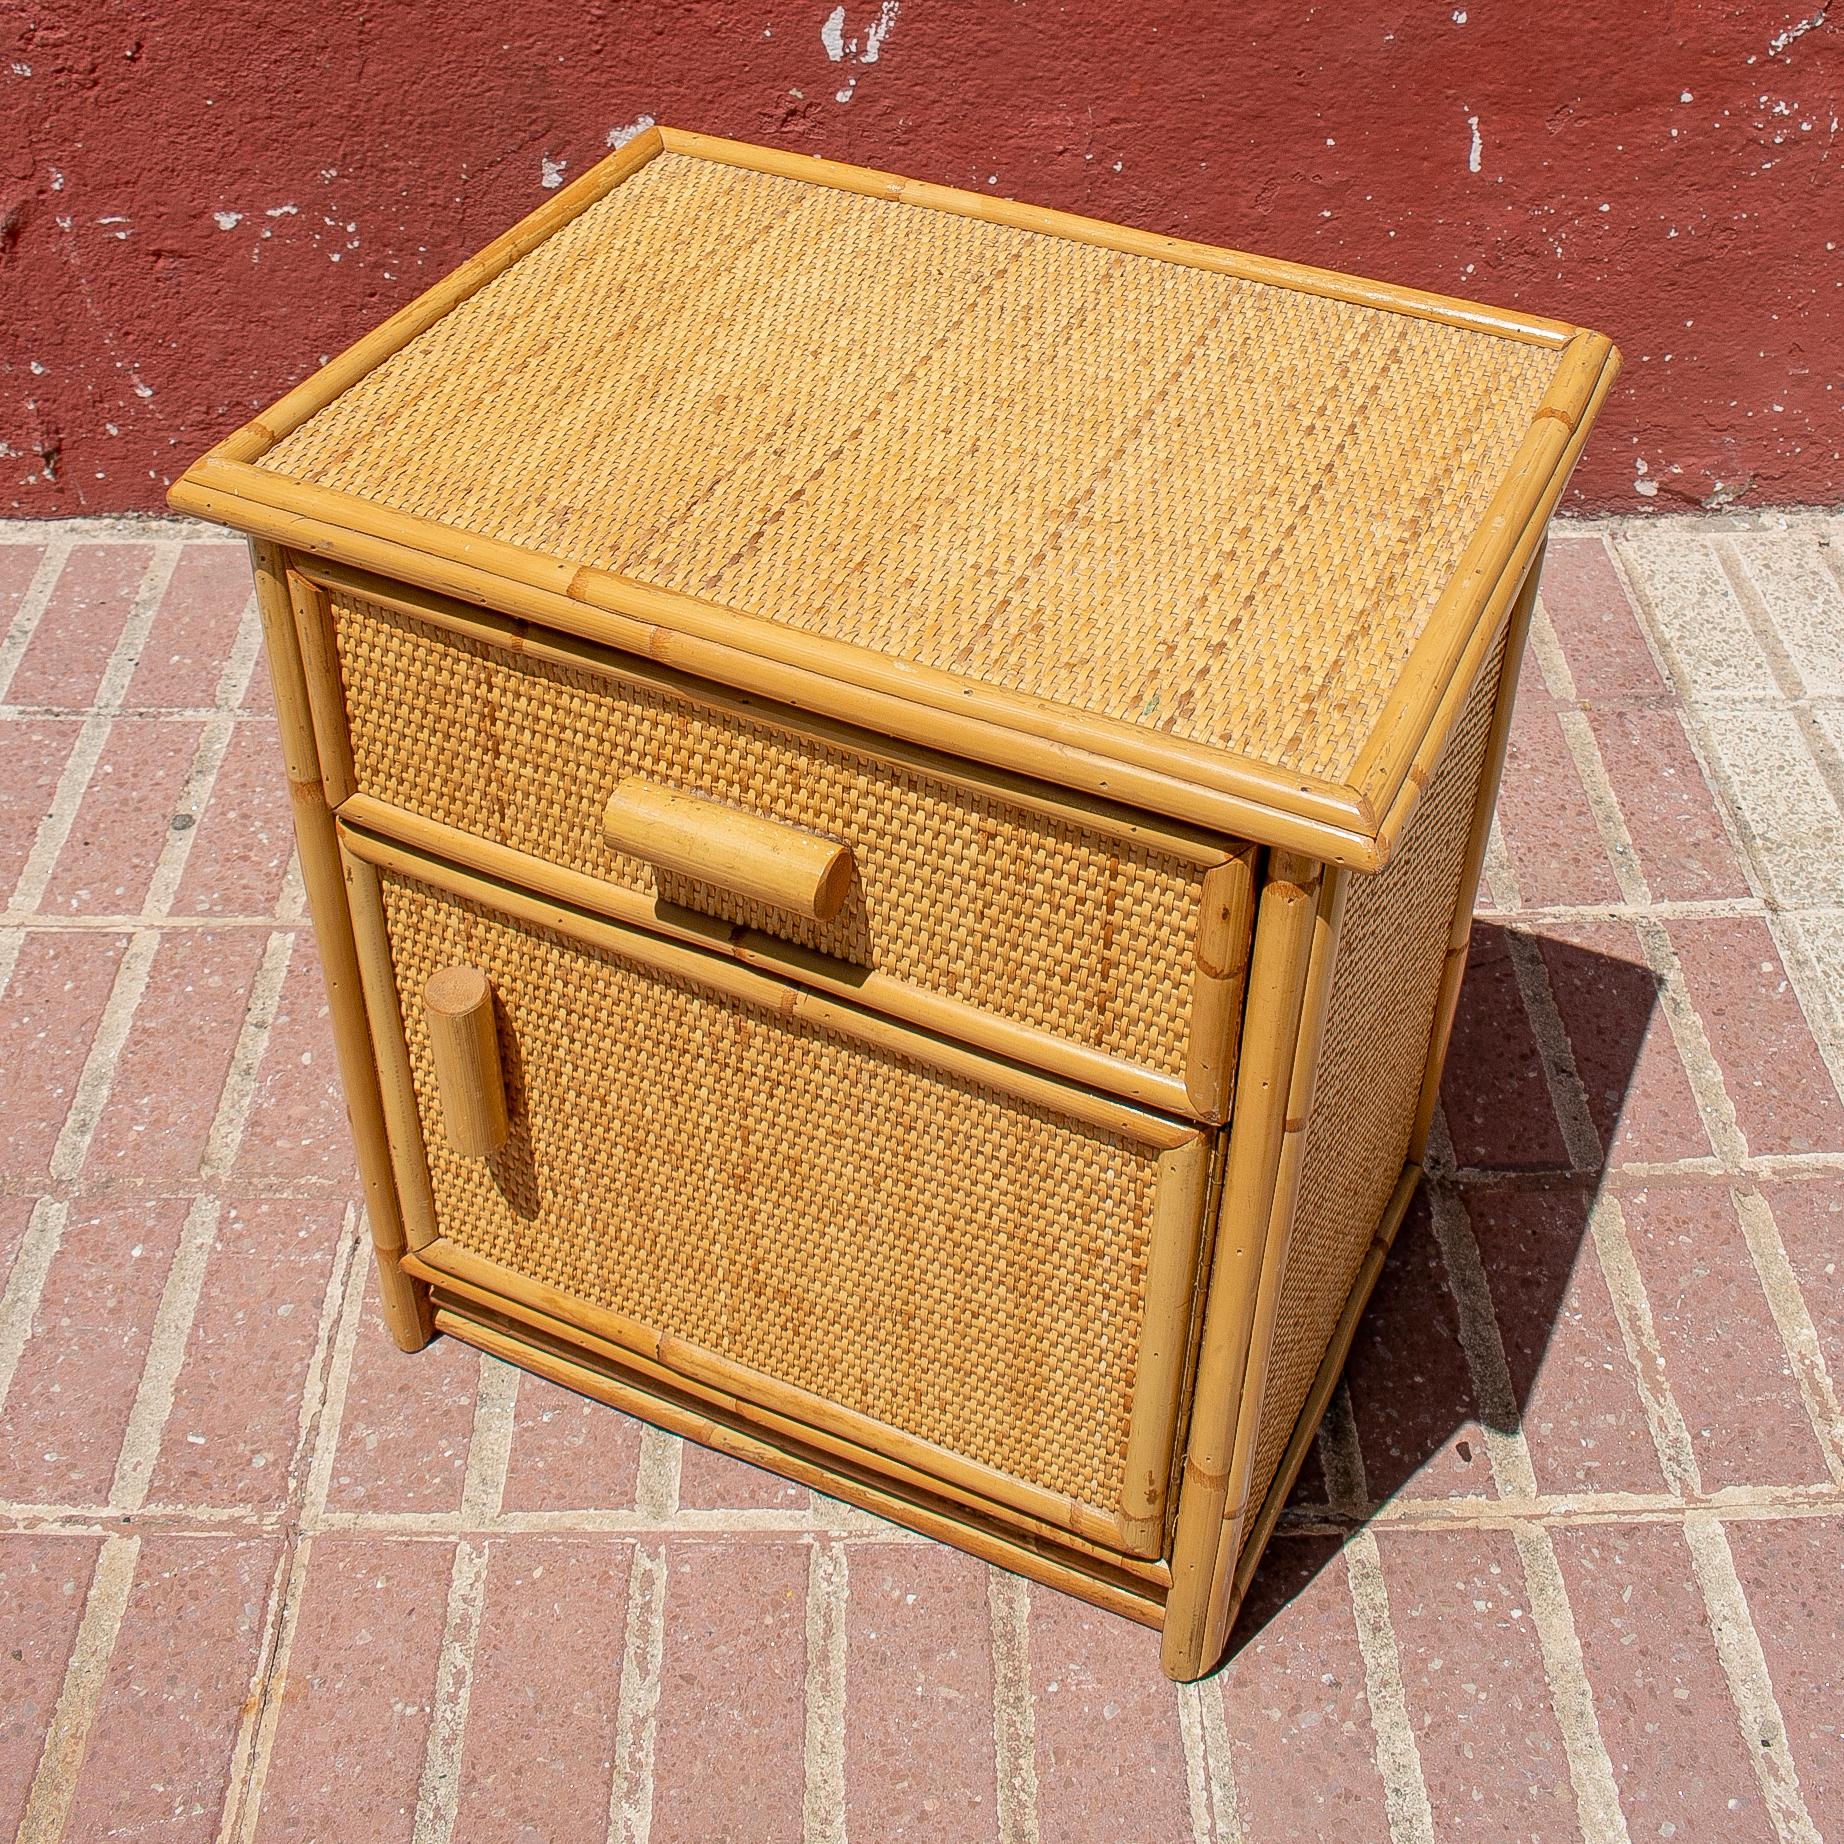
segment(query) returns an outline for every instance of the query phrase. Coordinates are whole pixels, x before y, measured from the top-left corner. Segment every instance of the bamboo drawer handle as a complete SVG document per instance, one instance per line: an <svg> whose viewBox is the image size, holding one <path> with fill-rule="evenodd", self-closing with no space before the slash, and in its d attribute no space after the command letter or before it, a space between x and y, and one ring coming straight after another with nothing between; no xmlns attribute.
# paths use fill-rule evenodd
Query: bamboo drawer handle
<svg viewBox="0 0 1844 1844"><path fill-rule="evenodd" d="M832 920L843 903L853 872L851 847L799 828L730 807L711 799L658 785L637 776L620 781L603 814L603 836L612 849L647 861L659 869L723 887L745 897L819 921Z"/></svg>
<svg viewBox="0 0 1844 1844"><path fill-rule="evenodd" d="M475 967L459 963L438 970L426 983L422 999L446 1135L455 1151L467 1157L483 1157L501 1149L509 1134L509 1116L500 1059L492 990L484 972Z"/></svg>

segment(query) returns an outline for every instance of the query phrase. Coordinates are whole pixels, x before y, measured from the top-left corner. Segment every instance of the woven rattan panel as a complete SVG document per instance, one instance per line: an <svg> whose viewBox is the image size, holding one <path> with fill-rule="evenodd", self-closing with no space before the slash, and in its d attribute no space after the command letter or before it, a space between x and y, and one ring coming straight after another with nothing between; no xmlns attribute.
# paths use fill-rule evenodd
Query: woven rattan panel
<svg viewBox="0 0 1844 1844"><path fill-rule="evenodd" d="M376 797L550 861L741 922L1168 1074L1184 1069L1201 871L1193 865L926 776L636 685L513 656L384 608L335 594L332 602L359 786ZM634 772L849 841L860 873L839 916L824 925L748 901L718 887L665 877L603 843L600 816L617 779Z"/></svg>
<svg viewBox="0 0 1844 1844"><path fill-rule="evenodd" d="M1440 978L1486 752L1503 650L1503 636L1487 659L1401 853L1379 877L1352 879L1327 1024L1251 1484L1252 1504L1264 1498L1406 1155L1420 1092Z"/></svg>
<svg viewBox="0 0 1844 1844"><path fill-rule="evenodd" d="M773 1013L724 999L386 872L381 882L442 1233L468 1249L577 1298L635 1319L1013 1475L1110 1513L1120 1502L1156 1170L1154 1154L1010 1098ZM513 1137L491 1162L460 1158L445 1144L417 996L433 970L460 961L483 968L497 995Z"/></svg>
<svg viewBox="0 0 1844 1844"><path fill-rule="evenodd" d="M1343 779L1537 408L1558 356L1536 345L1056 237L685 157L661 155L280 442L261 465L396 509L714 600L738 610L1312 773Z"/></svg>

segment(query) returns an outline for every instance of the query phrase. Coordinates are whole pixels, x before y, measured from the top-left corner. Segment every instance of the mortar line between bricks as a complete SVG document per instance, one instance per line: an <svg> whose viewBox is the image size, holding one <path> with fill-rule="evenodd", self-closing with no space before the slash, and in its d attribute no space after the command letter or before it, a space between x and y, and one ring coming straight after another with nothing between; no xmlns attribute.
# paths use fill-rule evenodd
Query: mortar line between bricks
<svg viewBox="0 0 1844 1844"><path fill-rule="evenodd" d="M845 1811L845 1717L847 1674L847 1607L849 1592L849 1568L845 1546L836 1540L814 1542L810 1548L805 1619L806 1666L804 1688L802 1844L846 1844Z"/></svg>
<svg viewBox="0 0 1844 1844"><path fill-rule="evenodd" d="M184 932L207 934L239 930L274 930L281 928L300 933L303 924L280 920L275 915L239 915L223 916L206 913L150 916L146 915L58 915L35 911L29 913L0 911L0 928L22 934Z"/></svg>
<svg viewBox="0 0 1844 1844"><path fill-rule="evenodd" d="M1495 910L1501 912L1517 912L1523 909L1523 895L1509 852L1502 825L1495 808L1489 827L1482 871L1484 883Z"/></svg>
<svg viewBox="0 0 1844 1844"><path fill-rule="evenodd" d="M1689 713L1704 697L1697 690L1640 565L1631 552L1630 538L1623 534L1612 537L1607 548L1614 574L1660 675L1682 709ZM1777 681L1775 691L1765 694L1736 693L1728 702L1777 706L1786 701ZM1733 593L1719 559L1715 560L1732 598ZM1745 628L1749 627L1745 609L1737 609Z"/></svg>
<svg viewBox="0 0 1844 1844"><path fill-rule="evenodd" d="M1023 1578L989 1564L985 1567L989 1615L988 1638L993 1688L991 1733L993 1746L999 1844L1040 1844L1030 1659L1030 1586Z"/></svg>
<svg viewBox="0 0 1844 1844"><path fill-rule="evenodd" d="M637 1467L633 1515L647 1518L652 1524L668 1525L679 1520L680 1479L683 1447L678 1438L651 1424L643 1424Z"/></svg>
<svg viewBox="0 0 1844 1844"><path fill-rule="evenodd" d="M63 535L86 543L145 544L162 539L205 546L218 545L226 549L243 548L217 526L182 515L163 512L152 514L82 514L48 517L30 517L0 521L0 544L44 543Z"/></svg>
<svg viewBox="0 0 1844 1844"><path fill-rule="evenodd" d="M1557 712L1559 725L1601 840L1603 849L1621 894L1623 910L1628 914L1655 912L1657 907L1599 744L1583 710L1572 705Z"/></svg>
<svg viewBox="0 0 1844 1844"><path fill-rule="evenodd" d="M1588 1218L1590 1232L1662 1474L1674 1500L1702 1495L1701 1478L1687 1424L1672 1392L1649 1300L1618 1199L1605 1192L1595 1199Z"/></svg>
<svg viewBox="0 0 1844 1844"><path fill-rule="evenodd" d="M1797 1002L1836 1092L1844 1099L1844 981L1834 987L1814 953L1807 936L1806 923L1816 917L1811 910L1792 915L1767 917L1767 926L1792 987ZM1844 917L1839 918L1838 939L1844 943Z"/></svg>
<svg viewBox="0 0 1844 1844"><path fill-rule="evenodd" d="M1621 1803L1614 1766L1603 1737L1572 1608L1549 1531L1541 1525L1518 1524L1511 1532L1519 1557L1549 1697L1563 1745L1585 1844L1630 1844L1630 1835Z"/></svg>
<svg viewBox="0 0 1844 1844"><path fill-rule="evenodd" d="M114 1086L118 1062L147 986L159 938L150 931L132 935L119 962L68 1107L51 1152L48 1171L55 1184L75 1186Z"/></svg>
<svg viewBox="0 0 1844 1844"><path fill-rule="evenodd" d="M38 910L109 735L130 678L179 560L180 546L170 542L156 546L143 573L122 630L106 664L100 685L60 773L48 811L39 827L8 904L8 909Z"/></svg>
<svg viewBox="0 0 1844 1844"><path fill-rule="evenodd" d="M246 1134L255 1099L261 1067L278 1014L281 997L297 937L293 930L277 930L269 936L246 1002L243 1017L200 1158L198 1177L205 1182L222 1181L229 1175Z"/></svg>
<svg viewBox="0 0 1844 1844"><path fill-rule="evenodd" d="M275 921L278 926L300 927L308 922L306 892L298 845L293 842L291 834L287 864L277 897Z"/></svg>
<svg viewBox="0 0 1844 1844"><path fill-rule="evenodd" d="M0 1294L0 1413L4 1410L21 1355L30 1336L51 1264L60 1246L68 1217L68 1203L61 1198L42 1196L35 1203Z"/></svg>
<svg viewBox="0 0 1844 1844"><path fill-rule="evenodd" d="M1828 1483L1793 1486L1727 1486L1686 1494L1605 1492L1538 1494L1530 1498L1389 1498L1369 1506L1295 1503L1281 1513L1277 1535L1342 1536L1362 1527L1500 1530L1528 1522L1554 1529L1587 1528L1610 1523L1681 1523L1693 1511L1727 1523L1836 1518L1844 1514L1844 1490ZM315 1535L355 1535L444 1547L459 1540L584 1534L697 1541L702 1538L783 1540L806 1537L850 1549L867 1546L930 1546L934 1540L898 1526L873 1522L860 1529L847 1523L842 1508L836 1516L745 1510L688 1513L670 1521L649 1521L632 1513L585 1510L505 1514L489 1524L469 1526L451 1514L331 1513L312 1523ZM282 1532L299 1520L285 1510L230 1506L167 1505L154 1500L134 1515L137 1532L204 1539ZM0 1500L0 1531L79 1537L103 1536L120 1527L121 1513L107 1504L60 1504Z"/></svg>
<svg viewBox="0 0 1844 1844"><path fill-rule="evenodd" d="M1538 1049L1548 1097L1572 1167L1586 1171L1604 1171L1607 1152L1592 1115L1567 1028L1561 1016L1537 938L1523 931L1509 930L1505 939L1516 986Z"/></svg>
<svg viewBox="0 0 1844 1844"><path fill-rule="evenodd" d="M1185 1688L1192 1692L1187 1705L1181 1702L1181 1740L1186 1750L1188 1782L1194 1756L1206 1797L1209 1844L1249 1844L1229 1739L1223 1692L1223 1676L1220 1671Z"/></svg>
<svg viewBox="0 0 1844 1844"><path fill-rule="evenodd" d="M1644 1285L1617 1201L1603 1192L1590 1215L1596 1250L1616 1303L1616 1315L1668 1484L1701 1492L1700 1471L1655 1332ZM1746 1737L1749 1712L1774 1696L1724 1532L1713 1520L1702 1537L1693 1514L1687 1514L1683 1527L1710 1624ZM1638 925L1648 961L1661 979L1666 1014L1711 1144L1726 1161L1746 1152L1746 1144L1699 1015L1689 997L1675 951L1661 923ZM1755 1765L1782 1837L1803 1838L1797 1819L1810 1823L1799 1800L1796 1769L1782 1728L1783 1772L1772 1772L1758 1759ZM1570 1127L1562 1104L1576 1100L1578 1076L1564 1088L1557 1063L1546 1053L1541 1060L1567 1141ZM1545 1002L1540 1008L1525 1001L1541 1045L1546 1024L1563 1031L1546 974L1535 951ZM1569 1140L1572 1162L1581 1162Z"/></svg>
<svg viewBox="0 0 1844 1844"><path fill-rule="evenodd" d="M20 1844L57 1844L63 1836L90 1732L127 1607L140 1550L140 1537L118 1533L105 1538L99 1549L81 1619L59 1696L49 1722L17 1836Z"/></svg>
<svg viewBox="0 0 1844 1844"><path fill-rule="evenodd" d="M1449 1192L1431 1199L1432 1226L1458 1319L1459 1338L1484 1430L1484 1441L1494 1485L1500 1497L1534 1498L1538 1487L1503 1346L1503 1339L1479 1249L1463 1202Z"/></svg>
<svg viewBox="0 0 1844 1844"><path fill-rule="evenodd" d="M437 1669L414 1827L413 1844L448 1844L457 1817L459 1784L490 1549L489 1539L463 1537L453 1545L446 1615L438 1651ZM490 1524L500 1510L510 1453L518 1371L496 1360L475 1354L476 1387L460 1499L460 1520L469 1524Z"/></svg>
<svg viewBox="0 0 1844 1844"><path fill-rule="evenodd" d="M1791 704L1808 694L1804 679L1741 556L1724 536L1716 536L1708 540L1708 550L1718 566L1743 617L1769 667L1777 690L1776 704Z"/></svg>
<svg viewBox="0 0 1844 1844"><path fill-rule="evenodd" d="M340 1339L348 1324L347 1299L357 1289L361 1298L370 1243L359 1204L349 1199L342 1214L316 1324L315 1344L300 1396L294 1442L288 1458L286 1502L298 1517L305 1507L313 1468L318 1457L320 1431L328 1413L334 1379L338 1372Z"/></svg>
<svg viewBox="0 0 1844 1844"><path fill-rule="evenodd" d="M1742 1736L1778 1836L1788 1844L1824 1844L1804 1802L1784 1722L1725 1532L1717 1522L1693 1516L1685 1521L1684 1534Z"/></svg>
<svg viewBox="0 0 1844 1844"><path fill-rule="evenodd" d="M1368 1526L1351 1533L1343 1545L1349 1595L1365 1676L1365 1686L1392 1844L1436 1844L1432 1810L1401 1673L1401 1664L1375 1535Z"/></svg>
<svg viewBox="0 0 1844 1844"><path fill-rule="evenodd" d="M1745 807L1723 751L1717 744L1705 711L1741 707L1760 709L1782 708L1785 700L1761 699L1726 700L1700 697L1671 645L1663 616L1624 545L1615 542L1608 547L1616 577L1641 633L1674 697L1690 748L1736 856L1754 892L1771 899L1776 887L1755 844L1751 827L1744 820ZM1747 610L1740 608L1744 624L1748 623Z"/></svg>
<svg viewBox="0 0 1844 1844"><path fill-rule="evenodd" d="M1833 1483L1844 1487L1844 1415L1811 1316L1789 1258L1769 1201L1753 1186L1731 1186L1732 1200L1749 1253L1785 1350L1793 1376Z"/></svg>
<svg viewBox="0 0 1844 1844"><path fill-rule="evenodd" d="M0 1197L36 1199L47 1195L82 1203L135 1199L189 1198L203 1191L220 1191L228 1187L194 1178L189 1180L157 1175L140 1177L107 1174L64 1182L36 1180L31 1177L0 1179ZM347 1181L310 1174L276 1176L247 1172L236 1177L234 1188L240 1197L303 1201L348 1198L351 1187Z"/></svg>
<svg viewBox="0 0 1844 1844"><path fill-rule="evenodd" d="M200 724L223 718L232 728L239 724L271 725L275 719L265 710L224 707L220 705L145 705L125 703L111 713L114 717L152 724ZM0 723L40 721L79 722L93 712L95 706L46 703L19 703L0 701Z"/></svg>
<svg viewBox="0 0 1844 1844"><path fill-rule="evenodd" d="M607 1830L608 1844L649 1844L654 1804L654 1761L668 1575L665 1549L636 1544L631 1561L624 1647L618 1687L616 1733Z"/></svg>
<svg viewBox="0 0 1844 1844"><path fill-rule="evenodd" d="M233 1745L215 1844L253 1844L262 1790L280 1711L280 1696L274 1694L285 1678L300 1595L312 1545L312 1538L295 1526L278 1549L265 1601L256 1659Z"/></svg>
<svg viewBox="0 0 1844 1844"><path fill-rule="evenodd" d="M27 648L43 617L75 542L74 533L65 530L50 538L4 637L0 639L0 698L4 698Z"/></svg>
<svg viewBox="0 0 1844 1844"><path fill-rule="evenodd" d="M1532 926L1553 923L1566 924L1653 919L1663 921L1703 921L1757 918L1774 913L1779 906L1773 899L1750 895L1735 897L1633 901L1534 904L1521 902L1480 907L1475 914L1499 924ZM1844 914L1844 906L1832 905L1829 912Z"/></svg>
<svg viewBox="0 0 1844 1844"><path fill-rule="evenodd" d="M1341 1373L1316 1436L1322 1474L1326 1484L1330 1506L1339 1513L1361 1520L1369 1515L1373 1508L1352 1401L1346 1378Z"/></svg>
<svg viewBox="0 0 1844 1844"><path fill-rule="evenodd" d="M511 1365L483 1354L479 1355L475 1399L462 1486L460 1509L462 1519L490 1527L499 1519L510 1462L520 1371Z"/></svg>
<svg viewBox="0 0 1844 1844"><path fill-rule="evenodd" d="M356 1252L362 1237L361 1212L350 1207L340 1233L345 1259L342 1285L335 1287L330 1276L319 1344L328 1351L324 1371L309 1373L319 1379L319 1410L311 1416L311 1441L297 1519L286 1531L275 1584L265 1611L262 1643L226 1790L217 1844L254 1844L263 1793L283 1707L283 1696L320 1512L324 1511L361 1317L367 1266ZM291 1463L291 1477L299 1467L299 1457Z"/></svg>
<svg viewBox="0 0 1844 1844"><path fill-rule="evenodd" d="M123 1514L137 1512L145 1501L163 1443L221 1215L220 1199L201 1195L188 1212L164 1284L137 1387L120 1446L109 1495L110 1510Z"/></svg>
<svg viewBox="0 0 1844 1844"><path fill-rule="evenodd" d="M481 1621L488 1561L488 1547L464 1541L455 1544L411 1844L450 1844L458 1811L460 1778L473 1679L474 1659Z"/></svg>
<svg viewBox="0 0 1844 1844"><path fill-rule="evenodd" d="M1628 1833L1615 1782L1614 1769L1601 1734L1571 1606L1548 1533L1527 1523L1513 1528L1549 1699L1561 1735L1583 1836L1591 1844L1627 1844ZM1457 1313L1462 1347L1484 1429L1484 1439L1494 1485L1500 1496L1536 1496L1536 1475L1504 1349L1502 1331L1477 1242L1465 1206L1451 1195L1435 1200L1431 1215Z"/></svg>

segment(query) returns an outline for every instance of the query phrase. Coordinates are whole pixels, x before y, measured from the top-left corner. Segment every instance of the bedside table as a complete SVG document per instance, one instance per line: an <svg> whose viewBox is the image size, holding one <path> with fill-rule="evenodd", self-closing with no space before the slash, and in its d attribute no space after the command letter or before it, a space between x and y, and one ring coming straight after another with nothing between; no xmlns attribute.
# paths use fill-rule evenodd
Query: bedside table
<svg viewBox="0 0 1844 1844"><path fill-rule="evenodd" d="M1570 327L737 143L650 129L193 466L171 503L249 532L297 822L391 1331L410 1350L439 1332L1157 1627L1175 1678L1212 1668L1420 1173L1548 518L1618 364L1605 338Z"/></svg>

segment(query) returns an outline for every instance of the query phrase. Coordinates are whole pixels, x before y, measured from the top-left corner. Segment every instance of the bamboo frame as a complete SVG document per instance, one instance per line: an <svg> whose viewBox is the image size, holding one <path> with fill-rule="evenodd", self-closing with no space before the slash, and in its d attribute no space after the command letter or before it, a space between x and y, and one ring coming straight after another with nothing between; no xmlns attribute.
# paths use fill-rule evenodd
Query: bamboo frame
<svg viewBox="0 0 1844 1844"><path fill-rule="evenodd" d="M325 591L337 591L390 609L483 647L598 678L624 690L661 694L723 717L768 727L938 780L957 789L1165 854L1207 871L1250 850L1243 840L1007 770L988 762L943 753L706 678L520 616L312 556L290 557L291 573Z"/></svg>
<svg viewBox="0 0 1844 1844"><path fill-rule="evenodd" d="M1173 1581L1165 1626L1164 1663L1171 1675L1194 1678L1204 1668L1212 1573L1231 1483L1237 1404L1242 1390L1287 1121L1289 1077L1305 1018L1312 956L1328 878L1317 862L1277 853L1269 861L1258 907L1242 1041L1237 1105L1228 1130L1227 1164L1218 1215L1173 1544Z"/></svg>
<svg viewBox="0 0 1844 1844"><path fill-rule="evenodd" d="M291 566L288 579L295 628L311 720L328 805L337 811L356 791L358 780L346 715L346 702L330 604L322 593Z"/></svg>
<svg viewBox="0 0 1844 1844"><path fill-rule="evenodd" d="M1437 759L1445 743L1443 690L1470 644L1496 620L1558 495L1619 361L1605 338L1570 326L846 166L669 129L651 130L600 165L191 467L168 495L175 507L281 543L539 619L594 640L821 713L1284 850L1371 872L1383 866L1420 793L1415 771ZM1453 324L1558 350L1561 362L1510 470L1428 624L1347 785L1289 772L1255 759L915 665L597 569L389 511L253 464L281 437L662 151L786 176Z"/></svg>
<svg viewBox="0 0 1844 1844"><path fill-rule="evenodd" d="M265 469L206 456L189 469L167 496L176 509L262 535L285 545L475 602L817 713L1213 830L1376 869L1375 828L1370 810L1351 788L1064 705L989 686L687 596L405 515Z"/></svg>
<svg viewBox="0 0 1844 1844"><path fill-rule="evenodd" d="M1571 347L1511 471L1497 493L1460 569L1437 605L1372 736L1353 768L1353 782L1368 810L1381 815L1374 838L1378 865L1384 864L1408 825L1429 777L1440 760L1476 674L1545 539L1549 517L1578 458L1595 415L1619 370L1619 356L1602 336L1583 334Z"/></svg>
<svg viewBox="0 0 1844 1844"><path fill-rule="evenodd" d="M923 1502L945 1503L998 1529L1015 1532L1030 1544L1129 1579L1162 1597L1170 1580L1164 1560L1122 1553L1114 1537L1095 1543L1069 1528L1013 1507L1000 1507L991 1497L960 1482L913 1466L891 1455L720 1386L707 1378L680 1371L609 1339L573 1319L556 1318L528 1298L515 1298L414 1255L407 1258L411 1269L429 1284L437 1304L460 1305L542 1348L584 1358L642 1386L690 1401L750 1430L765 1445L755 1461L769 1470L787 1472L771 1455L788 1449L843 1463L857 1476L873 1479L900 1504L911 1495Z"/></svg>
<svg viewBox="0 0 1844 1844"><path fill-rule="evenodd" d="M1194 974L1184 1085L1189 1110L1201 1119L1220 1124L1229 1118L1252 938L1255 900L1252 850L1206 872L1200 893L1199 920L1194 943Z"/></svg>
<svg viewBox="0 0 1844 1844"><path fill-rule="evenodd" d="M439 1232L428 1161L402 1023L400 995L391 958L378 873L374 865L350 851L342 831L339 846L350 917L369 1020L382 1111L408 1249L415 1253L436 1240Z"/></svg>
<svg viewBox="0 0 1844 1844"><path fill-rule="evenodd" d="M1153 1544L1130 1541L1121 1509L1095 1505L1044 1489L619 1313L591 1305L474 1253L444 1237L406 1257L409 1270L434 1286L462 1290L475 1301L517 1313L549 1332L625 1362L642 1372L694 1391L774 1434L829 1448L904 1486L921 1486L991 1515L1014 1515L1061 1542L1073 1538L1120 1567L1141 1566L1152 1581L1167 1574L1158 1557L1159 1510L1152 1513ZM1161 1189L1174 1180L1181 1193L1189 1190L1186 1156L1178 1155L1178 1170L1161 1169ZM1152 1402L1147 1420L1156 1421L1162 1411Z"/></svg>
<svg viewBox="0 0 1844 1844"><path fill-rule="evenodd" d="M1300 1173L1313 1109L1325 1020L1338 956L1349 874L1333 871L1322 877L1311 933L1310 958L1291 1061L1287 1066L1284 1128L1275 1160L1263 1253L1245 1340L1246 1354L1237 1401L1236 1422L1222 1513L1209 1566L1202 1655L1196 1666L1219 1655L1228 1637L1233 1576L1251 1509L1249 1498L1252 1468L1266 1401L1268 1377L1297 1206ZM1190 1578L1194 1588L1205 1578L1199 1567Z"/></svg>
<svg viewBox="0 0 1844 1844"><path fill-rule="evenodd" d="M291 800L297 848L322 967L336 1050L365 1198L383 1316L394 1341L407 1352L422 1348L434 1336L427 1291L400 1271L407 1238L395 1186L354 943L340 875L334 824L323 785L284 557L270 546L252 545L256 596L268 657Z"/></svg>
<svg viewBox="0 0 1844 1844"><path fill-rule="evenodd" d="M1564 346L1577 330L1567 323L1495 309L1461 299L1147 231L990 195L910 179L891 173L680 129L661 127L662 151L772 174L1211 271L1277 287L1442 322L1545 346Z"/></svg>
<svg viewBox="0 0 1844 1844"><path fill-rule="evenodd" d="M1157 1594L1129 1576L1073 1564L1065 1551L1028 1541L1028 1533L991 1524L959 1508L905 1497L833 1460L818 1462L755 1436L715 1414L702 1413L659 1389L642 1387L609 1366L590 1366L542 1349L523 1338L511 1337L479 1318L445 1305L437 1315L437 1328L494 1355L718 1451L779 1471L785 1476L956 1547L996 1566L1082 1598L1142 1624L1157 1626L1160 1603Z"/></svg>
<svg viewBox="0 0 1844 1844"><path fill-rule="evenodd" d="M1162 1549L1174 1449L1180 1413L1180 1389L1191 1324L1192 1302L1213 1148L1211 1138L1202 1136L1189 1147L1161 1158L1155 1195L1134 1395L1124 1467L1125 1487L1117 1518L1118 1541L1130 1555L1157 1556Z"/></svg>

